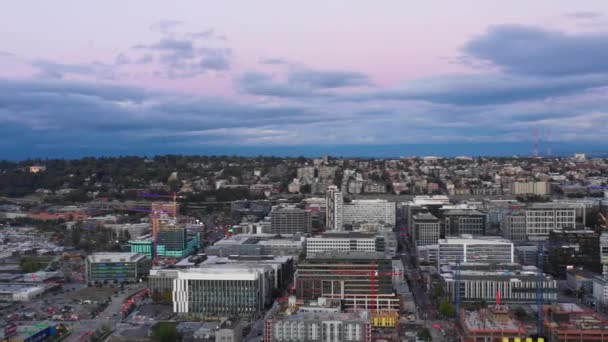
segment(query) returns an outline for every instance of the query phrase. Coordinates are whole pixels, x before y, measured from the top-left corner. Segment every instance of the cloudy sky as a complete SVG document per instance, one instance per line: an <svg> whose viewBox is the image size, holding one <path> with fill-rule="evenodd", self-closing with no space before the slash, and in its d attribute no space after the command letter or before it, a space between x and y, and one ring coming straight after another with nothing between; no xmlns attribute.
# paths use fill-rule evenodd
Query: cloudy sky
<svg viewBox="0 0 608 342"><path fill-rule="evenodd" d="M89 2L78 0L5 0L0 15L0 159L166 153L307 154L338 153L415 155L417 145L432 146L422 152L437 154L531 154L536 131L544 154L550 140L553 148L600 149L608 145L608 1L534 0L385 1L321 0L200 1L112 0Z"/></svg>

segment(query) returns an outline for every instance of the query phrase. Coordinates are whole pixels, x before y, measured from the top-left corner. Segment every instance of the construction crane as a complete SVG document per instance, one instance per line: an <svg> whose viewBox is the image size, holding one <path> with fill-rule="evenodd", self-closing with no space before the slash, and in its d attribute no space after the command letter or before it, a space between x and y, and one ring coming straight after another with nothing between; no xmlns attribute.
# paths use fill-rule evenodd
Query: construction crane
<svg viewBox="0 0 608 342"><path fill-rule="evenodd" d="M370 270L341 270L333 271L332 274L351 275L368 275L370 278L370 297L371 297L369 306L371 310L376 312L380 310L378 310L378 292L377 281L378 277L397 276L401 276L404 274L401 272L387 272L379 273L377 265L374 261L371 265L372 266Z"/></svg>
<svg viewBox="0 0 608 342"><path fill-rule="evenodd" d="M538 337L543 337L543 328L544 323L543 318L543 307L544 299L543 301L544 287L544 274L543 270L544 260L544 243L540 242L538 246L538 254L537 263L538 267L537 282L536 297L537 311L537 333Z"/></svg>
<svg viewBox="0 0 608 342"><path fill-rule="evenodd" d="M603 214L600 211L599 215L601 219L602 222L600 222L600 227L602 231L608 231L608 217Z"/></svg>
<svg viewBox="0 0 608 342"><path fill-rule="evenodd" d="M460 259L460 258L457 258L456 263L455 277L454 281L455 301L455 306L456 316L459 317L460 313L461 300L460 291L461 264Z"/></svg>
<svg viewBox="0 0 608 342"><path fill-rule="evenodd" d="M151 204L151 209L150 218L152 222L153 246L152 245L153 262L156 262L157 257L158 232L160 224L160 214L167 213L173 213L173 219L177 219L177 198L186 198L183 196L178 196L175 192L170 195L143 193L137 194L140 196L146 198L168 198L172 199L171 206L171 210L161 209L154 209L154 203Z"/></svg>

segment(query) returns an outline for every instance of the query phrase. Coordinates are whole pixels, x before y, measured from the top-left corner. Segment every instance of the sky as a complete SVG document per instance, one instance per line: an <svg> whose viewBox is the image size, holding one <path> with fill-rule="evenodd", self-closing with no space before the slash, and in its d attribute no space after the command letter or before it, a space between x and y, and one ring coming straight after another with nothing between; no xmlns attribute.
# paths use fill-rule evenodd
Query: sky
<svg viewBox="0 0 608 342"><path fill-rule="evenodd" d="M76 0L4 0L0 18L0 159L179 153L184 154L244 154L388 156L425 154L444 155L504 155L533 153L535 141L539 141L539 153L608 152L608 2L604 0L573 1L561 0L360 1L356 0L316 1L283 1L279 0L233 1L182 0L177 2L146 0L88 2Z"/></svg>

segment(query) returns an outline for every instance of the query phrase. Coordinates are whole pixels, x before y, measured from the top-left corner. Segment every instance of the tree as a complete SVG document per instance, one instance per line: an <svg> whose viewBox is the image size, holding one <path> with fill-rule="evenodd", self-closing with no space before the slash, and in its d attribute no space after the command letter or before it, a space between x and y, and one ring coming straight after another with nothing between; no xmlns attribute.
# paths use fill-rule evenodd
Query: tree
<svg viewBox="0 0 608 342"><path fill-rule="evenodd" d="M449 302L445 300L440 303L439 308L439 312L442 316L451 318L455 316L455 309L453 305Z"/></svg>
<svg viewBox="0 0 608 342"><path fill-rule="evenodd" d="M167 342L180 341L181 337L175 325L165 322L161 322L152 329L152 333L151 337L153 341L158 342Z"/></svg>
<svg viewBox="0 0 608 342"><path fill-rule="evenodd" d="M425 341L432 341L432 336L430 330L427 328L423 328L417 335L418 339Z"/></svg>
<svg viewBox="0 0 608 342"><path fill-rule="evenodd" d="M440 285L442 284L437 284L433 287L432 294L431 293L432 297L435 300L443 296L443 287Z"/></svg>

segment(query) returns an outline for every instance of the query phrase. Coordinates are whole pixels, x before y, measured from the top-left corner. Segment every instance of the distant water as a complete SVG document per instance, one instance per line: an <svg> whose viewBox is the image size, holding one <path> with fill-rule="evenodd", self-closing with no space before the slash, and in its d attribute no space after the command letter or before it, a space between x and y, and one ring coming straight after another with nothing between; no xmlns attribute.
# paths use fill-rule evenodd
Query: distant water
<svg viewBox="0 0 608 342"><path fill-rule="evenodd" d="M284 146L223 146L183 147L178 148L165 145L149 146L145 148L129 147L122 149L68 149L54 150L46 149L42 151L12 149L8 151L0 151L0 160L19 160L31 158L66 158L70 159L88 156L113 156L130 155L149 156L169 154L200 155L228 155L251 156L263 155L267 156L294 157L298 156L315 157L326 155L341 157L397 158L401 156L439 156L444 157L467 156L475 157L480 156L531 156L533 152L533 144L529 142L521 143L460 143L389 145L328 145ZM570 143L553 142L552 147L552 156L569 156L575 153L585 153L589 156L602 157L608 157L608 144ZM546 147L539 146L539 155L543 156L547 155Z"/></svg>

